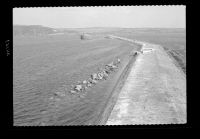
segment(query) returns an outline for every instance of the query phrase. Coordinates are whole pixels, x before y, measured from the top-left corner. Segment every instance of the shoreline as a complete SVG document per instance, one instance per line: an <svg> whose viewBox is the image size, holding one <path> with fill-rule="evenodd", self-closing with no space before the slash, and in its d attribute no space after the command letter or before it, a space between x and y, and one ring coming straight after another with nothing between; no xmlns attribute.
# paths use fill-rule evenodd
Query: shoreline
<svg viewBox="0 0 200 139"><path fill-rule="evenodd" d="M125 67L117 81L117 82L114 87L110 95L109 101L107 101L107 105L100 117L99 119L100 119L97 125L105 125L117 101L118 96L123 86L124 85L127 78L131 70L131 68L134 64L137 58L137 56L135 57L131 57L128 63Z"/></svg>

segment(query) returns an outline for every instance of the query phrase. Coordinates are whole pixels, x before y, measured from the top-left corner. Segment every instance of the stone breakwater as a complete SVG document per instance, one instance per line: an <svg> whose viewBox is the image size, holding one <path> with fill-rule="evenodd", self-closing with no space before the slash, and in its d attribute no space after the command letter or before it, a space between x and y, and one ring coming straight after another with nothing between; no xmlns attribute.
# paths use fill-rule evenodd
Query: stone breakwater
<svg viewBox="0 0 200 139"><path fill-rule="evenodd" d="M71 94L72 95L76 95L80 97L80 98L84 98L87 93L87 89L95 85L99 82L103 80L107 80L107 79L111 73L116 71L117 70L119 65L121 61L118 57L117 59L116 59L110 63L105 65L104 68L99 69L99 72L97 73L90 74L92 75L87 79L82 81L79 81L75 84L71 85L71 87L67 92ZM63 92L55 92L53 97L50 98L52 99L56 99L60 97L64 97L65 95L65 93Z"/></svg>

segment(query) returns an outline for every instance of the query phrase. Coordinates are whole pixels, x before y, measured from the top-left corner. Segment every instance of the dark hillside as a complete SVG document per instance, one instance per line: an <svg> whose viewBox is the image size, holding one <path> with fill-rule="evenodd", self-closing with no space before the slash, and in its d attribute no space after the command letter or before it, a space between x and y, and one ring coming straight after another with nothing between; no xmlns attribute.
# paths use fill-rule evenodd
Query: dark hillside
<svg viewBox="0 0 200 139"><path fill-rule="evenodd" d="M55 33L54 29L52 28L46 27L39 25L14 25L13 28L13 35L16 36L24 36L29 35L27 36L32 35L43 35L48 34Z"/></svg>

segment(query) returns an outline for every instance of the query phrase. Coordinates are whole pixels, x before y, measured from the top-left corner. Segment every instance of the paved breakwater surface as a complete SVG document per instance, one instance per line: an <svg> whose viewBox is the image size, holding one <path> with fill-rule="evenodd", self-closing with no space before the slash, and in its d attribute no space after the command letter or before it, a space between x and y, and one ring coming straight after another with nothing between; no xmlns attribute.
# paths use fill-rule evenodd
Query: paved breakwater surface
<svg viewBox="0 0 200 139"><path fill-rule="evenodd" d="M139 42L143 44L142 53L139 55L130 72L124 86L119 94L118 99L105 125L126 125L149 124L182 124L187 122L186 109L186 77L184 73L180 69L176 67L172 60L167 54L161 46L147 43Z"/></svg>

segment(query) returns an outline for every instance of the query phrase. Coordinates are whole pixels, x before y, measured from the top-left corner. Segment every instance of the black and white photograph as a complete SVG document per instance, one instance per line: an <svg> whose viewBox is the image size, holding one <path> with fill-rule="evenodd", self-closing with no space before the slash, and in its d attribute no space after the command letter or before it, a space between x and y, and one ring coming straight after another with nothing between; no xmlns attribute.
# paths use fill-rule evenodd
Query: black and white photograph
<svg viewBox="0 0 200 139"><path fill-rule="evenodd" d="M101 125L105 126L116 125L154 125L187 124L186 63L186 5L150 6L146 6L114 6L46 7L35 7L13 8L13 98L13 126L64 126Z"/></svg>

